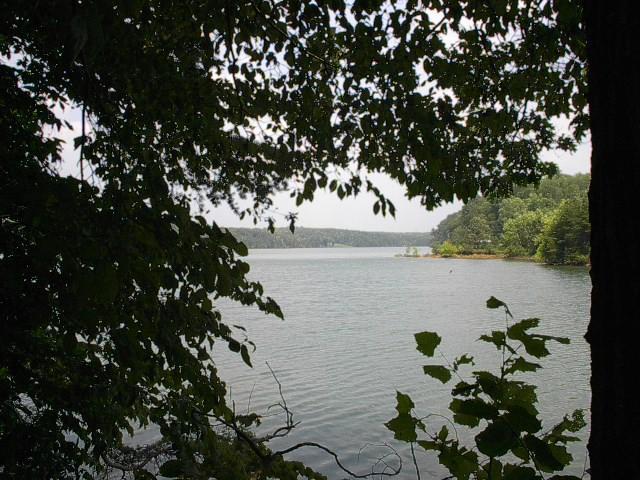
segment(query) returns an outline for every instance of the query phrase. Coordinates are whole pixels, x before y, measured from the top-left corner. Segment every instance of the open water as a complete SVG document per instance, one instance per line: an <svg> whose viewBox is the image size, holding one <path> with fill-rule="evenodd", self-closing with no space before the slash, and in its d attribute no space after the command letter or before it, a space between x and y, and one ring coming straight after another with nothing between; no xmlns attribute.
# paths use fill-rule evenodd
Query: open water
<svg viewBox="0 0 640 480"><path fill-rule="evenodd" d="M589 349L583 338L588 324L590 282L586 267L554 267L525 262L497 260L421 259L393 257L404 248L376 248L252 250L250 254L251 277L262 282L267 293L278 301L285 315L285 321L230 303L219 304L227 323L243 325L258 348L252 355L253 369L245 366L238 355L224 350L213 352L222 376L229 384L229 396L238 411L249 410L264 414L276 414L278 409L268 407L280 401L278 387L265 362L269 363L282 386L287 405L299 424L286 438L273 440L271 446L275 451L303 441L319 442L338 453L343 464L357 473L367 473L386 450L374 445L389 444L403 457L404 466L401 478L417 478L406 445L395 441L383 424L394 417L396 389L412 396L419 414L449 414L450 387L423 375L421 365L440 360L426 358L416 351L413 334L424 330L437 331L443 339L440 351L450 360L464 352L476 356L476 369L498 368L500 358L496 351L476 339L483 333L504 327L504 314L485 308L485 301L492 295L506 302L516 318L541 317L540 333L570 337L571 345L552 345L552 355L541 361L545 368L535 375L524 379L537 383L541 413L547 426L575 408L589 409ZM346 478L331 456L317 449L303 448L287 456L304 462L332 478ZM422 478L440 478L442 471L435 457L416 449ZM582 475L586 452L585 441L571 449L575 459L570 473ZM284 424L284 417L266 417L261 431L272 430ZM472 439L463 429L459 433L463 442ZM439 427L437 419L430 426Z"/></svg>

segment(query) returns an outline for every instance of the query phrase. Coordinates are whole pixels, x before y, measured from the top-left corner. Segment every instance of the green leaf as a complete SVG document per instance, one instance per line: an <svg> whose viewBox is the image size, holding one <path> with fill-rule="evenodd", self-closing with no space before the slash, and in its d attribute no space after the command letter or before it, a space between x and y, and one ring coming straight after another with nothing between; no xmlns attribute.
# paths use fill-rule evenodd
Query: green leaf
<svg viewBox="0 0 640 480"><path fill-rule="evenodd" d="M529 319L524 319L510 326L507 331L509 338L516 339L520 339L524 335L525 335L527 330L538 327L539 323L539 318L527 318Z"/></svg>
<svg viewBox="0 0 640 480"><path fill-rule="evenodd" d="M537 327L540 319L534 318L529 319L525 319L511 326L507 330L507 334L509 338L519 341L524 347L527 353L537 358L540 358L549 355L549 351L546 347L546 338L544 336L529 334L527 331L532 328Z"/></svg>
<svg viewBox="0 0 640 480"><path fill-rule="evenodd" d="M453 419L456 424L463 425L473 428L477 427L480 423L480 419L475 416L457 413L453 414Z"/></svg>
<svg viewBox="0 0 640 480"><path fill-rule="evenodd" d="M490 404L479 398L472 398L463 400L455 399L450 403L449 408L453 413L475 417L481 419L491 420L497 417L498 413L498 409L493 405Z"/></svg>
<svg viewBox="0 0 640 480"><path fill-rule="evenodd" d="M509 361L509 366L505 370L505 374L511 374L517 372L533 372L543 367L536 363L529 362L522 357L518 357L510 362Z"/></svg>
<svg viewBox="0 0 640 480"><path fill-rule="evenodd" d="M134 473L134 480L157 480L157 477L148 471L144 470L136 470Z"/></svg>
<svg viewBox="0 0 640 480"><path fill-rule="evenodd" d="M243 257L248 255L248 249L246 245L242 242L238 242L235 247L235 251L241 256L243 256Z"/></svg>
<svg viewBox="0 0 640 480"><path fill-rule="evenodd" d="M506 306L506 304L500 300L492 296L486 301L486 304L487 308L494 309L498 308L502 306Z"/></svg>
<svg viewBox="0 0 640 480"><path fill-rule="evenodd" d="M438 441L439 439L442 443L443 442L447 440L449 435L449 431L446 425L443 425L437 435Z"/></svg>
<svg viewBox="0 0 640 480"><path fill-rule="evenodd" d="M246 345L243 344L240 349L240 353L243 361L250 367L252 367L252 364L250 359L250 355L246 346Z"/></svg>
<svg viewBox="0 0 640 480"><path fill-rule="evenodd" d="M537 358L541 358L549 355L549 351L546 347L545 341L541 339L529 336L525 336L520 340L525 349L527 353Z"/></svg>
<svg viewBox="0 0 640 480"><path fill-rule="evenodd" d="M423 354L429 357L433 357L435 350L441 342L441 337L437 333L425 331L426 332L421 332L414 335L417 345L417 350Z"/></svg>
<svg viewBox="0 0 640 480"><path fill-rule="evenodd" d="M494 344L498 350L501 350L505 344L506 336L504 332L500 331L492 331L490 335L483 334L478 339L485 342Z"/></svg>
<svg viewBox="0 0 640 480"><path fill-rule="evenodd" d="M533 455L540 468L545 471L556 471L564 469L566 457L562 458L563 461L556 457L562 456L560 451L554 451L548 443L533 435L526 435L523 440L525 445Z"/></svg>
<svg viewBox="0 0 640 480"><path fill-rule="evenodd" d="M238 353L236 352L240 352L241 348L241 344L237 341L234 339L230 338L228 341L228 348L232 351Z"/></svg>
<svg viewBox="0 0 640 480"><path fill-rule="evenodd" d="M503 399L505 389L503 384L499 377L494 375L489 372L483 371L475 372L473 373L476 378L478 383L482 389L484 393L488 395L493 399L497 401L502 401Z"/></svg>
<svg viewBox="0 0 640 480"><path fill-rule="evenodd" d="M417 439L417 435L415 430L416 420L410 414L400 414L385 424L386 427L394 433L394 439L407 442L415 442Z"/></svg>
<svg viewBox="0 0 640 480"><path fill-rule="evenodd" d="M173 460L169 460L162 465L159 470L159 475L170 478L174 478L179 477L183 473L183 469L182 462L176 459L171 459Z"/></svg>
<svg viewBox="0 0 640 480"><path fill-rule="evenodd" d="M466 354L463 355L455 359L453 366L453 368L456 372L458 370L460 366L465 364L469 364L474 365L474 358Z"/></svg>
<svg viewBox="0 0 640 480"><path fill-rule="evenodd" d="M486 301L486 307L492 309L496 309L502 307L504 308L506 313L511 317L512 316L510 311L508 307L505 303L498 299L492 296Z"/></svg>
<svg viewBox="0 0 640 480"><path fill-rule="evenodd" d="M428 451L434 450L438 450L439 449L439 445L438 443L434 441L418 440L417 443L424 449Z"/></svg>
<svg viewBox="0 0 640 480"><path fill-rule="evenodd" d="M463 381L459 381L452 390L452 396L470 396L478 387L477 383L471 384Z"/></svg>
<svg viewBox="0 0 640 480"><path fill-rule="evenodd" d="M396 409L399 414L408 414L415 406L413 402L409 396L398 391L396 393L396 401L397 399Z"/></svg>
<svg viewBox="0 0 640 480"><path fill-rule="evenodd" d="M521 466L505 465L504 470L503 480L537 480L538 478L537 472L531 467Z"/></svg>
<svg viewBox="0 0 640 480"><path fill-rule="evenodd" d="M506 422L499 419L492 422L481 432L475 438L477 447L480 452L490 457L498 457L507 453L513 446L517 445L518 438Z"/></svg>
<svg viewBox="0 0 640 480"><path fill-rule="evenodd" d="M424 365L423 368L424 373L438 380L444 384L448 382L451 378L451 373L447 367L440 365Z"/></svg>
<svg viewBox="0 0 640 480"><path fill-rule="evenodd" d="M537 433L542 427L540 420L526 409L517 405L512 405L508 407L504 418L511 428L519 432Z"/></svg>
<svg viewBox="0 0 640 480"><path fill-rule="evenodd" d="M453 448L444 448L441 452L438 458L440 463L447 468L452 475L459 480L467 480L473 473L477 472L479 467L477 453L470 451L463 451Z"/></svg>

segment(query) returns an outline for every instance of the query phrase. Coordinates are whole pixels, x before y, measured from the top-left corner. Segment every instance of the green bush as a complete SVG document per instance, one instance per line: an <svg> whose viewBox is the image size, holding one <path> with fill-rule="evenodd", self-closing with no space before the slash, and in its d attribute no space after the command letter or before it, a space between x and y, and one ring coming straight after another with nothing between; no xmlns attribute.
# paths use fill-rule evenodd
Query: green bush
<svg viewBox="0 0 640 480"><path fill-rule="evenodd" d="M450 257L455 256L461 253L461 248L453 243L447 240L441 244L441 245L434 249L435 253L440 255L443 257Z"/></svg>

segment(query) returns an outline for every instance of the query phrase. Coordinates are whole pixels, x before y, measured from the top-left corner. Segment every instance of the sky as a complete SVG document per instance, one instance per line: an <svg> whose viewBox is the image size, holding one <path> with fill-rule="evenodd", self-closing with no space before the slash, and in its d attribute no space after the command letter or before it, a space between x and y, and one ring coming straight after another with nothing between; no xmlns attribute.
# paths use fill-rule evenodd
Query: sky
<svg viewBox="0 0 640 480"><path fill-rule="evenodd" d="M275 197L276 210L282 215L275 214L277 226L287 226L284 215L290 212L298 212L296 226L323 228L333 228L372 231L409 232L422 232L429 231L448 215L460 209L463 205L459 201L443 205L431 211L427 211L417 200L410 200L405 197L403 187L385 174L377 174L370 177L388 199L392 201L396 208L396 218L374 215L372 207L375 200L372 194L362 193L356 198L351 197L340 200L335 193L319 190L314 196L313 202L304 204L296 208L294 202L285 191ZM546 161L552 161L558 165L561 172L567 174L588 173L590 169L590 141L584 141L575 153L557 152L545 152L541 158ZM228 207L224 206L212 210L206 217L225 227L254 227L252 220L241 221Z"/></svg>
<svg viewBox="0 0 640 480"><path fill-rule="evenodd" d="M342 200L327 190L318 190L314 195L314 200L297 207L287 191L274 196L274 209L273 216L276 221L276 226L289 226L284 216L292 211L297 213L296 226L311 228L333 228L372 231L405 232L424 232L432 230L448 215L462 208L462 203L458 201L440 206L429 212L418 201L407 199L402 186L385 174L372 174L370 179L396 207L396 218L373 214L374 195L364 192L355 197L347 197ZM542 154L542 160L555 162L559 167L561 172L567 174L586 173L590 172L590 142L588 138L580 145L575 153L547 151ZM73 125L73 130L64 130L58 134L65 142L63 153L63 163L60 169L60 174L78 176L77 167L79 151L73 149L73 138L80 133L80 114L76 111L58 112ZM227 205L210 209L206 216L208 220L214 221L222 227L254 227L252 220L247 218L242 222ZM565 126L559 123L557 127L562 130Z"/></svg>

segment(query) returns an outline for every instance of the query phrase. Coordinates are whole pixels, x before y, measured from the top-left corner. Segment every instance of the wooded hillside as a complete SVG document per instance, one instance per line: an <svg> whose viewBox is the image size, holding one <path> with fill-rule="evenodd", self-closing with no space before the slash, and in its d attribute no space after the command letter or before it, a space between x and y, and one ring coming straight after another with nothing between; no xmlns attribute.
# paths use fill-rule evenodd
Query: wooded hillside
<svg viewBox="0 0 640 480"><path fill-rule="evenodd" d="M291 248L314 247L337 247L341 246L358 247L375 247L396 246L400 247L413 246L428 246L431 242L431 233L405 232L400 233L388 232L377 232L322 228L311 228L297 227L294 234L287 228L276 228L272 234L267 229L251 228L228 228L235 237L243 242L250 248Z"/></svg>

